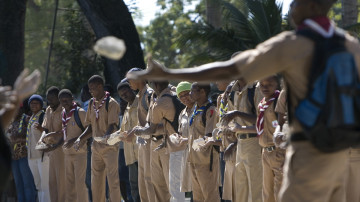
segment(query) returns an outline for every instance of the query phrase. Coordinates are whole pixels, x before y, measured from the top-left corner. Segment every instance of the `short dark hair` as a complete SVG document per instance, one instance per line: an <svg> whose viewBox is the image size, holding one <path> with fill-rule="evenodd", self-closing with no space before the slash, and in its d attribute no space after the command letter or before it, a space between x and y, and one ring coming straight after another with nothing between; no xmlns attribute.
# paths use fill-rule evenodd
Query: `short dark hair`
<svg viewBox="0 0 360 202"><path fill-rule="evenodd" d="M154 81L153 83L158 86L162 89L164 89L168 87L169 85L169 81Z"/></svg>
<svg viewBox="0 0 360 202"><path fill-rule="evenodd" d="M205 92L207 97L208 96L209 96L211 89L211 88L210 84L199 84L198 82L194 82L192 85L195 87L200 88L198 89L203 89Z"/></svg>
<svg viewBox="0 0 360 202"><path fill-rule="evenodd" d="M51 87L47 89L46 95L53 95L58 96L59 92L60 91L58 87L55 86L51 86Z"/></svg>
<svg viewBox="0 0 360 202"><path fill-rule="evenodd" d="M73 97L73 96L72 92L68 89L62 89L59 93L58 97L60 100L60 97Z"/></svg>
<svg viewBox="0 0 360 202"><path fill-rule="evenodd" d="M104 86L105 84L103 77L102 77L99 75L94 75L88 80L88 84L92 83L97 84L99 84Z"/></svg>
<svg viewBox="0 0 360 202"><path fill-rule="evenodd" d="M126 82L119 82L117 86L117 89L118 91L123 88L127 88L131 89L129 83L125 81Z"/></svg>

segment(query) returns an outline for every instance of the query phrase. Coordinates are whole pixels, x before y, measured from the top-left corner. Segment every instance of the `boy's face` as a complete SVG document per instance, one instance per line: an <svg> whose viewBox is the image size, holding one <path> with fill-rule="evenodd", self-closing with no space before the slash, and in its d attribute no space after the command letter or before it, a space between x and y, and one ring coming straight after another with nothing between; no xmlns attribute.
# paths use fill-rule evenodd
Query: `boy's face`
<svg viewBox="0 0 360 202"><path fill-rule="evenodd" d="M260 81L260 89L265 98L271 98L272 96L275 92L277 90L278 84L275 78L271 77L267 78L266 78Z"/></svg>
<svg viewBox="0 0 360 202"><path fill-rule="evenodd" d="M135 98L135 94L134 93L131 89L127 87L125 87L121 88L119 91L118 89L118 93L120 97L121 98L127 102L132 103Z"/></svg>
<svg viewBox="0 0 360 202"><path fill-rule="evenodd" d="M293 0L291 4L290 5L290 14L292 23L296 26L300 25L306 18L313 17L315 14L313 9L314 9L315 2L314 2L311 0Z"/></svg>
<svg viewBox="0 0 360 202"><path fill-rule="evenodd" d="M66 111L72 110L71 109L73 105L72 102L73 104L73 98L68 96L63 96L59 98L60 103L62 107L64 107Z"/></svg>
<svg viewBox="0 0 360 202"><path fill-rule="evenodd" d="M192 106L194 102L193 101L190 96L190 91L188 90L186 91L184 91L178 94L180 95L178 96L181 102L182 103L186 106L190 107L191 106Z"/></svg>
<svg viewBox="0 0 360 202"><path fill-rule="evenodd" d="M103 85L96 83L90 83L88 85L89 87L89 91L92 97L97 98L95 99L100 99L103 94L104 90Z"/></svg>
<svg viewBox="0 0 360 202"><path fill-rule="evenodd" d="M52 94L49 94L45 97L47 97L47 100L50 107L53 108L57 107L60 103L59 104L59 100L57 96Z"/></svg>
<svg viewBox="0 0 360 202"><path fill-rule="evenodd" d="M30 103L30 109L32 113L36 113L40 111L41 109L41 105L40 101L36 100L32 100Z"/></svg>
<svg viewBox="0 0 360 202"><path fill-rule="evenodd" d="M192 85L191 87L190 96L192 100L196 102L200 100L199 99L201 98L201 89L197 86L196 85Z"/></svg>

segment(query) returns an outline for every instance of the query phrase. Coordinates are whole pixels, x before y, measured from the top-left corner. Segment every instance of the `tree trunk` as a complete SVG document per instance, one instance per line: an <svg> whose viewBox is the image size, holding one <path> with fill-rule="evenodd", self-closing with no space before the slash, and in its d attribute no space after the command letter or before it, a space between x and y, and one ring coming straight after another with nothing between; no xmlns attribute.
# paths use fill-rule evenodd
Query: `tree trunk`
<svg viewBox="0 0 360 202"><path fill-rule="evenodd" d="M24 68L24 32L25 22L26 4L27 0L0 0L0 77L2 80L2 85L13 85L17 77Z"/></svg>
<svg viewBox="0 0 360 202"><path fill-rule="evenodd" d="M345 27L356 24L357 23L358 15L358 9L357 0L341 0L342 4L342 26Z"/></svg>
<svg viewBox="0 0 360 202"><path fill-rule="evenodd" d="M131 15L127 7L123 1L115 0L100 1L96 0L77 0L81 8L95 33L97 39L107 36L112 35L124 40L126 45L126 52L123 58L118 61L111 60L106 58L104 63L105 65L104 74L106 81L114 87L118 84L122 78L124 78L125 74L130 68L135 67L144 68L145 66L142 49L141 49L139 36Z"/></svg>
<svg viewBox="0 0 360 202"><path fill-rule="evenodd" d="M222 24L221 21L221 4L220 0L206 0L206 12L207 22L211 25L216 28L220 28Z"/></svg>

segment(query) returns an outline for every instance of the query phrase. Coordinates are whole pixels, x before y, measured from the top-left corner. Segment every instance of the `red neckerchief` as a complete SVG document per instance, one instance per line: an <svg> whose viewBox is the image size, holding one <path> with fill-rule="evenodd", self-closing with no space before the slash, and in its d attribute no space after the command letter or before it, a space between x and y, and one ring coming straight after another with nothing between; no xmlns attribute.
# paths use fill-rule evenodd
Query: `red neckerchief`
<svg viewBox="0 0 360 202"><path fill-rule="evenodd" d="M74 101L73 106L69 113L66 113L66 111L67 110L63 109L62 114L62 128L64 136L64 142L66 139L67 135L66 131L67 125L72 116L72 115L76 109L77 107L77 105Z"/></svg>
<svg viewBox="0 0 360 202"><path fill-rule="evenodd" d="M271 104L276 98L278 98L280 91L276 90L272 98L270 98L265 104L265 97L262 99L258 106L260 112L257 119L256 128L259 137L263 132L264 126L264 115L265 111Z"/></svg>
<svg viewBox="0 0 360 202"><path fill-rule="evenodd" d="M309 28L320 34L326 38L332 37L334 33L335 27L333 22L328 18L324 16L317 16L319 17L309 18L303 21L303 23L297 27L297 31L304 29L308 29Z"/></svg>
<svg viewBox="0 0 360 202"><path fill-rule="evenodd" d="M98 108L96 110L96 104L95 106L96 99L94 96L93 101L93 107L96 114L96 120L98 120L99 116L99 111L101 107L102 107L106 100L110 95L110 93L106 91L105 92L105 96L102 100Z"/></svg>

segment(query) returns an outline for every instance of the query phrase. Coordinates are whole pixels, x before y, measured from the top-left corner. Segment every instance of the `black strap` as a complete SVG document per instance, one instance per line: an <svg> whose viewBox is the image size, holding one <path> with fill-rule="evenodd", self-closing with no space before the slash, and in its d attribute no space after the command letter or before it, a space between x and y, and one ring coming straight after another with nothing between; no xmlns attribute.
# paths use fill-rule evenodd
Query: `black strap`
<svg viewBox="0 0 360 202"><path fill-rule="evenodd" d="M45 112L41 112L41 113L38 120L39 125L42 125L44 118Z"/></svg>
<svg viewBox="0 0 360 202"><path fill-rule="evenodd" d="M248 88L247 94L249 102L250 102L251 106L251 112L254 114L256 114L256 110L254 98L255 96L255 90L256 86L255 84L252 88Z"/></svg>
<svg viewBox="0 0 360 202"><path fill-rule="evenodd" d="M82 131L82 132L86 130L85 129L83 125L82 126L81 118L80 120L78 109L79 111L79 107L77 107L74 112L74 118L77 125Z"/></svg>
<svg viewBox="0 0 360 202"><path fill-rule="evenodd" d="M205 107L204 111L202 113L202 122L204 127L206 127L206 114L208 109L212 106L213 106L215 105L211 102L209 102Z"/></svg>

